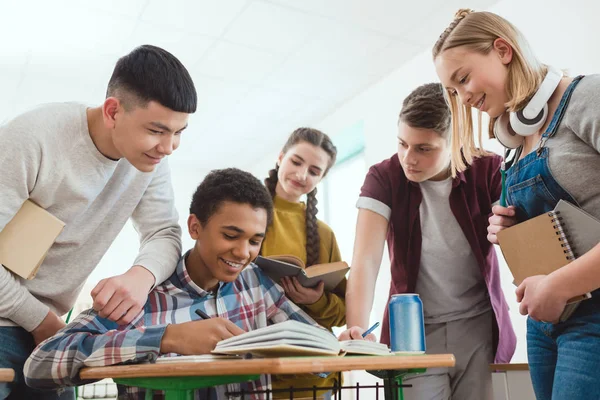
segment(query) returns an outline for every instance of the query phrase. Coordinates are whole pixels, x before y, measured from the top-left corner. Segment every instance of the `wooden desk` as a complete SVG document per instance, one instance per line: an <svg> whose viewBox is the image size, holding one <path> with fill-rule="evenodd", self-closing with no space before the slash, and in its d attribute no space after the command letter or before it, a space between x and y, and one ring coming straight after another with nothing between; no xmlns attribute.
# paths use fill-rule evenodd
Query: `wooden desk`
<svg viewBox="0 0 600 400"><path fill-rule="evenodd" d="M14 379L15 373L13 369L9 368L0 368L0 382L9 383L7 382L12 382Z"/></svg>
<svg viewBox="0 0 600 400"><path fill-rule="evenodd" d="M398 379L402 383L401 374L421 371L426 368L441 367L454 367L456 358L451 354L440 354L438 355L401 356L365 356L274 358L238 360L217 360L209 362L189 362L162 364L147 364L85 368L80 371L80 379L94 379L113 378L117 383L166 391L166 399L186 399L194 389L222 384L256 379L260 374L291 374L346 371L357 370L391 370L399 373L386 379ZM400 389L397 398L402 399L402 393ZM170 384L177 381L176 387Z"/></svg>

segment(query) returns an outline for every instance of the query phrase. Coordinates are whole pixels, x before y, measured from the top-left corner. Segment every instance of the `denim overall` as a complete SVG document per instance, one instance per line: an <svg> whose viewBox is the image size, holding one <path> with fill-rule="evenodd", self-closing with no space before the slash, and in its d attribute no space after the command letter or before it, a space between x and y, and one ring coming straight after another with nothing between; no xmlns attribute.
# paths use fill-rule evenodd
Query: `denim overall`
<svg viewBox="0 0 600 400"><path fill-rule="evenodd" d="M528 359L533 386L538 400L600 399L600 290L595 290L592 298L583 302L566 322L554 324L527 319L527 328ZM576 205L577 201L554 179L548 164L549 149L544 145L554 137L567 108L572 92L583 77L579 76L574 79L565 92L547 130L542 136L537 150L532 152L514 164L507 172L506 178L507 192L507 204L517 207L517 219L521 222L552 210L561 198Z"/></svg>

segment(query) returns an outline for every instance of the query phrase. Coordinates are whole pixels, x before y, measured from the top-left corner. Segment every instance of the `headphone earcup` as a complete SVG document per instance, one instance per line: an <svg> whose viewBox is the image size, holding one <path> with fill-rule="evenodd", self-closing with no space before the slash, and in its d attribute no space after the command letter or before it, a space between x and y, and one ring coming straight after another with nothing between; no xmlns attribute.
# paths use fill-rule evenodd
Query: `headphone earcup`
<svg viewBox="0 0 600 400"><path fill-rule="evenodd" d="M535 134L544 124L546 120L548 113L548 105L544 103L544 106L537 116L530 119L524 116L523 110L516 112L510 112L510 125L514 131L518 134L522 136L529 136Z"/></svg>
<svg viewBox="0 0 600 400"><path fill-rule="evenodd" d="M512 128L510 122L510 117L509 113L504 113L495 120L493 132L496 138L504 147L512 149L518 148L523 142L523 137L517 134Z"/></svg>

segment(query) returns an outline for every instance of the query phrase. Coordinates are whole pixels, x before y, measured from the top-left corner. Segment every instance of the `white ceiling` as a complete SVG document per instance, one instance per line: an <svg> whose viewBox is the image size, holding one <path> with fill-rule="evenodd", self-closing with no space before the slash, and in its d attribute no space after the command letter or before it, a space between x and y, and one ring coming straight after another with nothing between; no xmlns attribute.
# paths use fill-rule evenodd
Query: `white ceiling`
<svg viewBox="0 0 600 400"><path fill-rule="evenodd" d="M103 100L106 86L116 59L137 45L151 43L169 50L181 59L193 77L200 99L198 112L190 119L190 128L184 134L182 147L173 155L173 161L190 163L201 170L228 165L243 166L265 155L263 150L278 147L292 130L301 125L314 125L342 104L416 55L430 48L457 8L468 6L480 10L489 8L496 0L286 0L21 0L0 0L0 121L39 103L58 101L80 101L95 105Z"/></svg>

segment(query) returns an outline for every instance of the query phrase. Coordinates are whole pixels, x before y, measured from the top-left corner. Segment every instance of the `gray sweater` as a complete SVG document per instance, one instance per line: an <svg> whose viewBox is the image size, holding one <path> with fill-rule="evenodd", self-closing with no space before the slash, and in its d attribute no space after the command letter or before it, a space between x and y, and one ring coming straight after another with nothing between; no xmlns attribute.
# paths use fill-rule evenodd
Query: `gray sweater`
<svg viewBox="0 0 600 400"><path fill-rule="evenodd" d="M139 255L132 265L142 265L153 273L158 284L169 277L175 268L181 253L181 232L175 207L169 167L165 158L151 173L140 172L124 159L114 161L107 158L98 151L90 137L85 105L71 103L45 105L19 116L0 128L0 230L5 226L26 199L30 199L60 219L66 224L33 280L23 280L0 265L0 326L20 326L30 331L39 325L50 309L61 316L72 307L86 280L130 217L140 237Z"/></svg>

